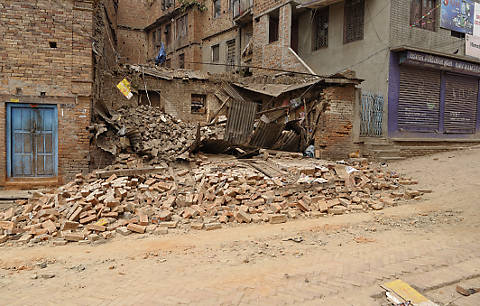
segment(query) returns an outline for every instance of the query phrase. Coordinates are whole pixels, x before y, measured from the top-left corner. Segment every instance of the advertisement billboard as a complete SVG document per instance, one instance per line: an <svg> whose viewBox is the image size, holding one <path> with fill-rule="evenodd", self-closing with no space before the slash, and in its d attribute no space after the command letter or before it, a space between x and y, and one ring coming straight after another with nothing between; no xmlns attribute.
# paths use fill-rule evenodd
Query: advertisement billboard
<svg viewBox="0 0 480 306"><path fill-rule="evenodd" d="M472 35L473 33L474 17L475 13L474 6L474 2L471 0L441 0L441 14L440 27L454 31L468 34Z"/></svg>

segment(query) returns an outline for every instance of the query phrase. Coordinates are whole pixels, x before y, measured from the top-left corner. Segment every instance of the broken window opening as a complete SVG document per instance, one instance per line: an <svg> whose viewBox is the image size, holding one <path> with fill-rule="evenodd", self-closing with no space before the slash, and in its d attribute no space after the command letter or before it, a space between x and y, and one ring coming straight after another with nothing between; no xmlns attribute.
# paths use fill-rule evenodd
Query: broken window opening
<svg viewBox="0 0 480 306"><path fill-rule="evenodd" d="M200 94L192 94L191 97L191 113L194 114L205 114L206 112L205 101L206 103L206 95Z"/></svg>
<svg viewBox="0 0 480 306"><path fill-rule="evenodd" d="M165 41L167 47L170 44L171 40L171 25L169 24L168 23L165 27Z"/></svg>
<svg viewBox="0 0 480 306"><path fill-rule="evenodd" d="M328 35L329 13L329 6L324 8L313 11L314 16L313 17L313 34L312 51L318 50L322 48L328 48Z"/></svg>
<svg viewBox="0 0 480 306"><path fill-rule="evenodd" d="M176 39L179 40L186 37L187 35L187 15L183 15L185 16L179 17L176 21Z"/></svg>
<svg viewBox="0 0 480 306"><path fill-rule="evenodd" d="M213 17L216 18L220 16L221 12L221 0L214 0L213 3L213 13L214 11Z"/></svg>
<svg viewBox="0 0 480 306"><path fill-rule="evenodd" d="M179 68L183 69L184 67L185 69L185 54L183 53L179 55Z"/></svg>
<svg viewBox="0 0 480 306"><path fill-rule="evenodd" d="M50 41L49 43L49 47L52 48L57 48L57 42L53 41Z"/></svg>
<svg viewBox="0 0 480 306"><path fill-rule="evenodd" d="M271 43L279 40L279 26L278 9L276 12L276 16L273 14L269 15L269 43Z"/></svg>
<svg viewBox="0 0 480 306"><path fill-rule="evenodd" d="M212 53L212 62L219 62L219 58L220 52L219 44L218 44L216 45L215 45L211 47Z"/></svg>
<svg viewBox="0 0 480 306"><path fill-rule="evenodd" d="M344 44L355 41L363 40L364 36L364 16L365 0L346 0L344 10Z"/></svg>
<svg viewBox="0 0 480 306"><path fill-rule="evenodd" d="M151 106L154 107L161 107L160 94L160 92L153 90L143 91L145 90L139 90L138 99L138 105L150 105L151 101ZM149 100L149 98L150 99L150 103ZM147 95L148 92L148 97Z"/></svg>

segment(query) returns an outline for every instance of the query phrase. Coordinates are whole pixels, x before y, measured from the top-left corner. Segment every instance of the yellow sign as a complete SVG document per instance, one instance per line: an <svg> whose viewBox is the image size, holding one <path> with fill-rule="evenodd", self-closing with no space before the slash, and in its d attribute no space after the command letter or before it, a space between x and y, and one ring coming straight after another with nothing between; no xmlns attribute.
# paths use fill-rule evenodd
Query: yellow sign
<svg viewBox="0 0 480 306"><path fill-rule="evenodd" d="M131 99L133 95L133 94L131 91L131 85L129 81L125 78L117 85L117 87L127 99Z"/></svg>
<svg viewBox="0 0 480 306"><path fill-rule="evenodd" d="M397 280L387 283L385 283L382 287L389 289L395 293L406 301L410 301L414 305L436 305L422 295L408 284L401 280Z"/></svg>
<svg viewBox="0 0 480 306"><path fill-rule="evenodd" d="M21 101L17 98L12 98L11 97L10 102L16 102L17 103Z"/></svg>

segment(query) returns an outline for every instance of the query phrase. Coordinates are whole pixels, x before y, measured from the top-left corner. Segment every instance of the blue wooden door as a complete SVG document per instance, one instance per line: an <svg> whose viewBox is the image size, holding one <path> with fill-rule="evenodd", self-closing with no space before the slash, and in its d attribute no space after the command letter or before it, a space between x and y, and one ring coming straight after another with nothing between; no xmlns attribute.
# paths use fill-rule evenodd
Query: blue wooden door
<svg viewBox="0 0 480 306"><path fill-rule="evenodd" d="M10 176L15 177L42 177L55 176L57 171L56 166L57 147L56 142L57 121L56 114L56 108L53 106L39 106L9 105L9 115L7 118L9 127L11 145L9 150L10 166Z"/></svg>

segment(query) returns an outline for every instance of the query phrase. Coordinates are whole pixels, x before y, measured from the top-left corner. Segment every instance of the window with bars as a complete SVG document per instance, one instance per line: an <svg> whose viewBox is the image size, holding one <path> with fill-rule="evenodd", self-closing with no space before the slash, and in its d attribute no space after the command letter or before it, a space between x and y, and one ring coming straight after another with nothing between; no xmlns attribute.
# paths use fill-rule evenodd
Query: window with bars
<svg viewBox="0 0 480 306"><path fill-rule="evenodd" d="M435 31L437 20L437 15L435 9L437 0L411 0L410 17L410 26L428 30Z"/></svg>
<svg viewBox="0 0 480 306"><path fill-rule="evenodd" d="M191 113L194 114L205 114L206 112L206 95L200 94L192 94L191 97Z"/></svg>
<svg viewBox="0 0 480 306"><path fill-rule="evenodd" d="M226 64L229 65L226 67L227 71L235 70L234 69L235 62L236 44L236 40L234 39L226 42L227 48L227 54L226 58L227 60Z"/></svg>
<svg viewBox="0 0 480 306"><path fill-rule="evenodd" d="M313 37L312 46L312 52L319 49L328 47L328 35L329 13L329 7L324 7L326 8L318 9L313 11L314 16L313 17L313 32L312 39Z"/></svg>
<svg viewBox="0 0 480 306"><path fill-rule="evenodd" d="M364 39L364 18L365 4L365 0L346 0L344 8L344 43L347 43Z"/></svg>

